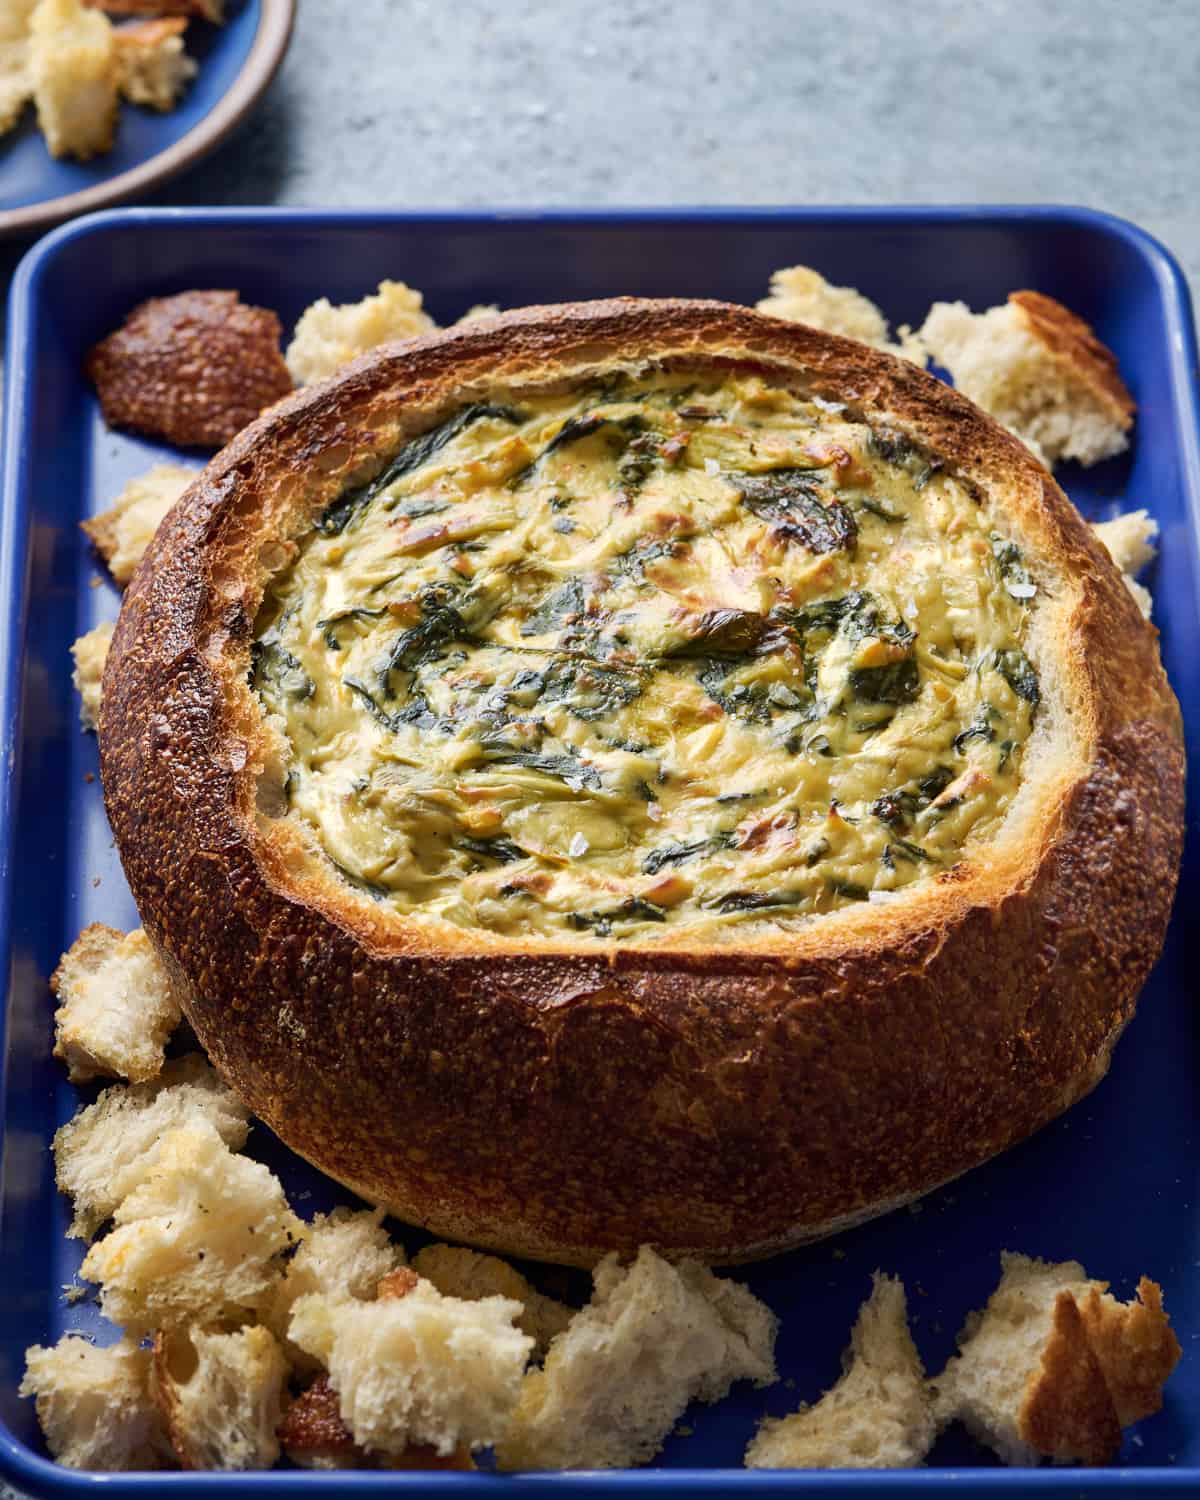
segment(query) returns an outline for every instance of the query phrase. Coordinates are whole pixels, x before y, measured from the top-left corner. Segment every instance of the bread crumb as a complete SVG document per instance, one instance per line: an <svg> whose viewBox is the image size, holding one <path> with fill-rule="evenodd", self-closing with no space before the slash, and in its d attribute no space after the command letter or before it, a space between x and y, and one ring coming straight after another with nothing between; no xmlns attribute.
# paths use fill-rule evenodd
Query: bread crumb
<svg viewBox="0 0 1200 1500"><path fill-rule="evenodd" d="M114 28L104 15L84 8L79 0L40 0L33 13L30 28L29 66L39 124L51 155L85 161L112 148L115 134L118 104L118 66Z"/></svg>
<svg viewBox="0 0 1200 1500"><path fill-rule="evenodd" d="M98 1348L77 1335L66 1335L54 1347L33 1346L26 1351L26 1370L17 1394L35 1398L37 1417L51 1454L58 1463L71 1468L112 1472L161 1468L171 1455L160 1418L150 1395L151 1353L127 1338L107 1348Z"/></svg>
<svg viewBox="0 0 1200 1500"><path fill-rule="evenodd" d="M750 1468L910 1468L920 1465L932 1447L937 1431L923 1367L909 1332L904 1287L899 1280L875 1273L871 1296L860 1309L846 1354L842 1378L815 1404L780 1420L766 1420L748 1447L745 1462Z"/></svg>
<svg viewBox="0 0 1200 1500"><path fill-rule="evenodd" d="M174 504L196 477L196 471L176 464L159 464L128 482L110 508L80 524L103 558L115 582L124 587L131 579L158 527Z"/></svg>
<svg viewBox="0 0 1200 1500"><path fill-rule="evenodd" d="M165 112L176 106L183 91L198 71L198 65L184 50L183 34L187 25L186 18L165 16L118 28L116 34L119 89L122 95L132 103Z"/></svg>
<svg viewBox="0 0 1200 1500"><path fill-rule="evenodd" d="M434 330L437 325L423 310L421 293L401 282L383 280L375 293L355 303L334 306L325 297L310 305L300 317L285 357L289 369L298 384L308 384L326 377L349 361L385 343L409 339Z"/></svg>
<svg viewBox="0 0 1200 1500"><path fill-rule="evenodd" d="M926 362L923 348L906 325L899 330L899 343L891 342L888 322L879 308L855 288L832 285L815 269L800 265L778 270L771 275L769 295L757 302L757 311L789 321L801 322L810 327L865 343L886 352L898 355L923 366Z"/></svg>
<svg viewBox="0 0 1200 1500"><path fill-rule="evenodd" d="M288 1363L275 1337L264 1327L254 1326L228 1331L196 1327L155 1336L153 1392L176 1456L184 1470L248 1471L271 1468L281 1453L276 1431L281 1419Z"/></svg>
<svg viewBox="0 0 1200 1500"><path fill-rule="evenodd" d="M104 622L77 639L70 648L74 663L72 681L81 698L80 711L80 723L85 732L97 730L101 711L101 691L103 672L114 629L113 622Z"/></svg>
<svg viewBox="0 0 1200 1500"><path fill-rule="evenodd" d="M140 927L127 935L102 924L93 924L84 930L61 960L49 983L60 1004L55 1013L55 1056L66 1063L71 1082L85 1082L98 1076L123 1078L143 1083L155 1077L163 1066L165 1045L181 1018L181 1010L170 992L166 975L144 931Z"/></svg>
<svg viewBox="0 0 1200 1500"><path fill-rule="evenodd" d="M0 137L17 125L33 93L33 85L30 67L30 23L36 0L6 0L0 7Z"/></svg>
<svg viewBox="0 0 1200 1500"><path fill-rule="evenodd" d="M764 1385L777 1378L773 1354L777 1322L772 1312L739 1283L718 1278L693 1260L674 1267L644 1245L632 1266L621 1266L615 1254L604 1258L594 1272L594 1297L552 1342L543 1368L526 1374L511 1432L497 1447L497 1462L502 1469L624 1468L653 1459L693 1398L714 1403L740 1378Z"/></svg>
<svg viewBox="0 0 1200 1500"><path fill-rule="evenodd" d="M553 1338L565 1329L573 1315L573 1310L561 1302L537 1292L528 1280L502 1259L466 1248L432 1243L420 1251L413 1261L413 1269L445 1295L471 1300L493 1295L508 1297L523 1304L517 1327L533 1339L536 1353L543 1354Z"/></svg>

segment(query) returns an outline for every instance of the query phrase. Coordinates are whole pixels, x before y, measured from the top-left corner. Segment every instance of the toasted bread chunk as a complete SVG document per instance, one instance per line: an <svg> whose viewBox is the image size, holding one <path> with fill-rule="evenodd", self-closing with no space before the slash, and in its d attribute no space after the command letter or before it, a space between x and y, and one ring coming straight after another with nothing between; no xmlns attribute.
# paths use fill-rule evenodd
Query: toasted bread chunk
<svg viewBox="0 0 1200 1500"><path fill-rule="evenodd" d="M844 1375L817 1403L783 1419L764 1422L746 1452L747 1468L906 1468L922 1464L938 1433L923 1367L909 1332L903 1283L876 1272L871 1296L860 1310L844 1360Z"/></svg>
<svg viewBox="0 0 1200 1500"><path fill-rule="evenodd" d="M1052 299L1030 291L1010 293L1008 303L975 315L962 303L934 303L918 335L934 360L950 373L957 388L1029 444L1049 466L1073 458L1086 466L1125 450L1136 407L1118 372L1116 360L1087 324Z"/></svg>
<svg viewBox="0 0 1200 1500"><path fill-rule="evenodd" d="M33 94L33 85L30 68L30 22L37 0L0 0L0 137L16 125Z"/></svg>
<svg viewBox="0 0 1200 1500"><path fill-rule="evenodd" d="M254 1470L270 1468L279 1457L280 1445L275 1432L281 1420L284 1389L289 1367L283 1350L268 1329L251 1325L233 1331L196 1327L157 1334L154 1343L154 1395L176 1456L184 1470Z"/></svg>
<svg viewBox="0 0 1200 1500"><path fill-rule="evenodd" d="M243 1316L260 1305L282 1272L276 1255L297 1238L300 1225L286 1203L280 1184L266 1167L230 1151L213 1125L199 1122L169 1132L161 1141L153 1168L113 1213L115 1229L92 1246L81 1268L82 1277L102 1283L101 1307L105 1315L134 1334L171 1330L192 1322Z"/></svg>
<svg viewBox="0 0 1200 1500"><path fill-rule="evenodd" d="M1043 1457L1095 1465L1111 1461L1120 1445L1121 1410L1144 1415L1161 1405L1161 1387L1178 1358L1178 1346L1163 1314L1159 1289L1145 1280L1139 1290L1143 1303L1123 1305L1104 1295L1107 1283L1092 1281L1077 1262L1053 1264L1005 1252L1002 1279L982 1313L972 1314L960 1336L961 1351L935 1381L935 1415L941 1426L958 1417L977 1438L1010 1464L1031 1464Z"/></svg>
<svg viewBox="0 0 1200 1500"><path fill-rule="evenodd" d="M1136 574L1156 556L1157 523L1144 508L1117 516L1110 521L1093 524L1093 530L1122 572L1127 585L1146 618L1151 616L1152 598L1149 590L1136 580Z"/></svg>
<svg viewBox="0 0 1200 1500"><path fill-rule="evenodd" d="M104 15L86 9L78 0L39 0L31 19L29 64L39 124L50 152L56 158L68 156L84 161L111 149L115 133L118 104L118 65L114 28Z"/></svg>
<svg viewBox="0 0 1200 1500"><path fill-rule="evenodd" d="M117 16L153 16L197 17L218 25L224 23L224 0L83 0L86 5Z"/></svg>
<svg viewBox="0 0 1200 1500"><path fill-rule="evenodd" d="M53 1347L32 1346L26 1353L26 1370L18 1394L35 1397L37 1416L51 1454L58 1463L76 1469L107 1471L159 1469L171 1458L171 1449L150 1392L151 1354L129 1338L103 1349L78 1336L66 1335Z"/></svg>
<svg viewBox="0 0 1200 1500"><path fill-rule="evenodd" d="M248 1112L234 1094L227 1088L201 1054L195 1053L167 1062L153 1082L109 1087L56 1133L53 1142L58 1187L74 1198L74 1219L67 1236L89 1239L154 1167L162 1140L171 1130L205 1121L214 1127L229 1148L236 1151L244 1145L248 1131Z"/></svg>
<svg viewBox="0 0 1200 1500"><path fill-rule="evenodd" d="M115 582L124 587L132 577L155 532L170 509L196 477L196 471L176 464L160 464L128 482L111 507L93 518L82 522L81 526L103 558Z"/></svg>
<svg viewBox="0 0 1200 1500"><path fill-rule="evenodd" d="M259 1317L285 1344L293 1306L301 1296L316 1293L363 1300L373 1300L379 1282L404 1261L403 1248L392 1242L382 1225L383 1209L357 1211L341 1206L301 1227L299 1248L292 1257L281 1280L272 1289L261 1308ZM318 1369L320 1363L295 1345L287 1345L292 1363L301 1371Z"/></svg>
<svg viewBox="0 0 1200 1500"><path fill-rule="evenodd" d="M104 622L77 639L70 648L74 662L72 681L81 698L80 715L81 726L86 731L94 731L98 728L101 708L101 692L103 672L114 629L113 622Z"/></svg>
<svg viewBox="0 0 1200 1500"><path fill-rule="evenodd" d="M198 65L184 50L183 36L188 22L184 17L165 16L118 28L116 34L120 94L133 103L165 112L174 108L186 86L198 71Z"/></svg>
<svg viewBox="0 0 1200 1500"><path fill-rule="evenodd" d="M292 389L292 382L279 350L281 326L274 312L242 304L234 291L192 291L139 304L122 326L95 346L87 357L86 370L96 386L105 420L110 426L162 437L181 447L214 447L226 443L263 410Z"/></svg>
<svg viewBox="0 0 1200 1500"><path fill-rule="evenodd" d="M279 1437L288 1458L300 1467L326 1470L364 1468L471 1470L475 1467L468 1450L460 1448L444 1458L428 1445L411 1445L401 1454L389 1458L372 1454L356 1443L341 1417L339 1399L326 1374L321 1374L289 1405L279 1428Z"/></svg>
<svg viewBox="0 0 1200 1500"><path fill-rule="evenodd" d="M286 353L287 366L298 384L307 384L325 378L348 361L382 344L412 338L435 329L436 323L422 309L422 294L401 282L384 280L376 292L353 304L332 305L325 297L310 305L300 317Z"/></svg>
<svg viewBox="0 0 1200 1500"><path fill-rule="evenodd" d="M777 1323L769 1309L737 1282L719 1279L695 1261L672 1266L645 1245L632 1265L623 1267L612 1254L595 1269L593 1299L552 1342L543 1368L527 1373L511 1432L497 1448L497 1461L503 1469L622 1468L652 1459L691 1399L715 1402L740 1378L764 1385L776 1379L773 1349Z"/></svg>
<svg viewBox="0 0 1200 1500"><path fill-rule="evenodd" d="M821 330L857 340L924 365L924 350L906 325L899 330L899 343L891 342L888 322L879 308L855 288L832 285L814 268L794 266L776 271L771 278L769 295L757 303L757 311L789 321L796 321Z"/></svg>
<svg viewBox="0 0 1200 1500"><path fill-rule="evenodd" d="M502 1259L466 1248L432 1243L420 1251L413 1261L413 1269L431 1282L445 1295L471 1300L493 1295L508 1297L521 1303L523 1309L517 1326L534 1340L535 1352L543 1354L553 1338L565 1329L573 1314L573 1309L536 1291L529 1281Z"/></svg>
<svg viewBox="0 0 1200 1500"><path fill-rule="evenodd" d="M444 1297L430 1282L421 1279L403 1294L370 1303L313 1293L296 1301L289 1329L290 1339L326 1365L339 1399L340 1414L357 1443L371 1451L399 1458L412 1445L429 1445L443 1458L463 1447L492 1446L507 1430L532 1341L513 1326L521 1304L501 1296L472 1301Z"/></svg>
<svg viewBox="0 0 1200 1500"><path fill-rule="evenodd" d="M98 1076L124 1078L136 1083L154 1079L163 1068L165 1044L181 1019L181 1011L170 991L165 973L143 929L139 928L126 935L104 924L91 924L63 956L49 984L61 1003L55 1013L55 1056L65 1061L72 1082L83 1082Z"/></svg>

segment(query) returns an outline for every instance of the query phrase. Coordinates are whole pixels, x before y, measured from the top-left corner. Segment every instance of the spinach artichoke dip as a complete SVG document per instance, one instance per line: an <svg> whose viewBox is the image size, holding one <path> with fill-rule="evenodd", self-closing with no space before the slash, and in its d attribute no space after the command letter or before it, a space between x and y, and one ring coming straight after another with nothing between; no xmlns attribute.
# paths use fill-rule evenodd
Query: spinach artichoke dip
<svg viewBox="0 0 1200 1500"><path fill-rule="evenodd" d="M331 504L273 581L256 626L251 683L287 747L286 816L301 822L346 881L402 914L518 937L647 940L680 929L709 942L749 924L789 924L937 877L994 834L1017 789L1040 689L1021 642L1036 587L1013 540L996 531L974 491L897 433L853 419L842 406L793 394L751 375L656 373L503 404L471 404L401 449L375 480Z"/></svg>

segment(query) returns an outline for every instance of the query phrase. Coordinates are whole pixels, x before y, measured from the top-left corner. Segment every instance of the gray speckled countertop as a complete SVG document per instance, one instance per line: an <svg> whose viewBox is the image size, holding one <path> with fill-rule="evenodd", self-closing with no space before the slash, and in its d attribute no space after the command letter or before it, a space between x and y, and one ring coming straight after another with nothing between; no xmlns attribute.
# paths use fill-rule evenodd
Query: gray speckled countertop
<svg viewBox="0 0 1200 1500"><path fill-rule="evenodd" d="M296 35L284 67L251 123L208 161L148 200L153 203L417 206L733 203L1080 202L1129 217L1162 238L1200 285L1200 114L1200 4L1195 0L926 0L920 7L881 0L665 0L608 5L579 0L301 0ZM3 275L16 257L11 245L0 260Z"/></svg>

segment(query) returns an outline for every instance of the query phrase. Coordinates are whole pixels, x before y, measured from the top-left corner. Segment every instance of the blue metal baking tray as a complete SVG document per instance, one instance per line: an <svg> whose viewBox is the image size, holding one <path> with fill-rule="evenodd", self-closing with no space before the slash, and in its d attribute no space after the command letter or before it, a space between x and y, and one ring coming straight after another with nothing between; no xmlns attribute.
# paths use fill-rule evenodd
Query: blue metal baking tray
<svg viewBox="0 0 1200 1500"><path fill-rule="evenodd" d="M1073 1495L1122 1489L1142 1495L1200 1491L1200 1033L1196 997L1200 834L1192 808L1181 890L1167 948L1106 1080L1089 1098L1032 1140L915 1206L834 1239L738 1273L782 1315L780 1384L765 1392L739 1388L725 1404L691 1409L655 1468L608 1475L323 1474L79 1476L46 1461L30 1403L16 1398L25 1347L73 1329L111 1339L92 1302L65 1303L83 1248L62 1236L69 1215L54 1186L49 1139L81 1102L50 1057L52 1001L45 983L61 952L89 921L136 921L102 810L94 739L80 734L67 654L73 637L116 612L119 598L90 554L76 522L109 504L124 480L167 454L157 445L107 431L80 371L83 352L143 298L193 287L228 287L278 311L287 327L312 298L356 299L390 276L423 288L434 317L448 322L475 302L519 303L626 293L758 298L773 268L803 261L872 295L895 322L919 322L932 299L964 298L978 309L1023 286L1055 295L1092 322L1115 351L1141 410L1132 454L1091 470L1064 469L1062 483L1090 519L1146 505L1162 527L1162 552L1152 581L1168 670L1186 711L1192 760L1200 743L1200 462L1196 349L1187 289L1171 256L1134 226L1094 212L1056 207L378 214L295 211L116 211L80 221L47 237L23 261L11 291L0 523L0 972L6 974L0 1084L0 1469L25 1490L62 1495L96 1488L121 1496L182 1489L214 1495L399 1490L414 1494L602 1495L866 1492ZM966 1313L989 1295L1001 1248L1082 1261L1127 1297L1143 1270L1159 1280L1185 1352L1161 1413L1128 1434L1117 1469L1003 1470L957 1431L942 1439L925 1470L894 1473L745 1473L738 1465L758 1418L813 1399L835 1379L850 1326L876 1266L905 1278L918 1345L929 1369L940 1369ZM342 1195L258 1126L249 1148L279 1172L302 1210L328 1207ZM542 1269L542 1286L562 1294L565 1273Z"/></svg>

